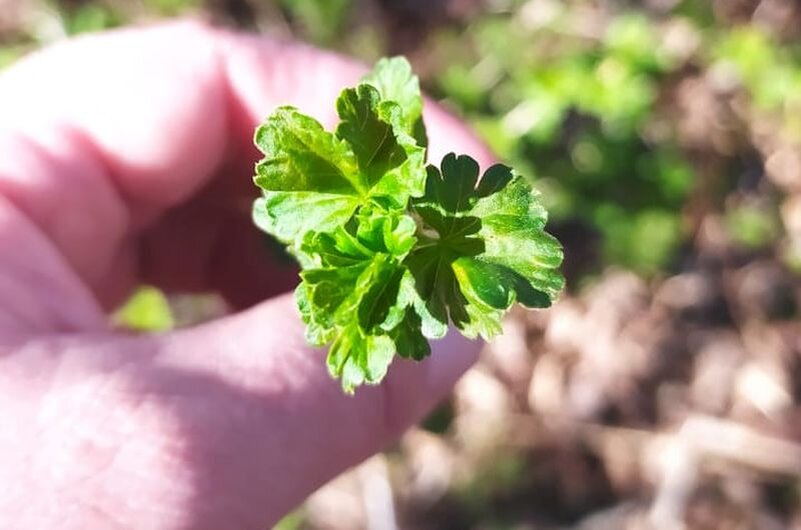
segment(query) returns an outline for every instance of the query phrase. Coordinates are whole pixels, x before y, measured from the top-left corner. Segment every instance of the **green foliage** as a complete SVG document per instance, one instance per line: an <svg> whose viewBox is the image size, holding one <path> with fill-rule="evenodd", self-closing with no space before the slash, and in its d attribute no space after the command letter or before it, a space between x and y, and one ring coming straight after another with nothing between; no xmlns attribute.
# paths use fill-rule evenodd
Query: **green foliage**
<svg viewBox="0 0 801 530"><path fill-rule="evenodd" d="M118 326L140 331L156 332L168 330L174 327L174 321L168 301L162 292L156 288L148 286L143 286L138 289L122 308L117 311L113 318L113 322Z"/></svg>
<svg viewBox="0 0 801 530"><path fill-rule="evenodd" d="M547 215L527 181L504 165L490 166L479 180L479 165L469 156L446 155L439 168L425 164L426 140L419 83L404 58L379 60L374 71L356 87L343 90L336 104L340 122L334 133L326 132L318 122L290 107L279 108L258 128L254 140L265 156L257 165L255 181L263 193L254 205L254 222L284 243L304 268L295 296L312 345L330 344L327 367L349 393L359 384L381 382L394 355L419 360L430 354L428 339L442 338L450 321L466 336L490 338L501 331L500 318L515 301L532 308L548 307L564 285L558 269L563 256L558 242L544 231Z"/></svg>
<svg viewBox="0 0 801 530"><path fill-rule="evenodd" d="M680 0L673 9L673 13L678 16L684 17L698 25L705 28L715 25L717 23L714 11L714 3L707 0Z"/></svg>
<svg viewBox="0 0 801 530"><path fill-rule="evenodd" d="M462 112L494 150L529 175L535 175L556 226L575 226L576 219L600 235L600 261L579 272L591 272L611 263L649 276L669 267L693 223L681 217L695 215L683 207L696 189L696 162L700 177L711 179L709 166L690 160L685 151L697 154L697 139L687 138L688 109L678 107L681 98L701 97L685 90L682 80L702 79L722 104L732 97L733 106L715 110L722 128L731 129L760 123L758 135L779 132L785 140L801 141L801 47L756 24L728 27L717 19L711 2L684 0L658 17L648 8L630 8L617 11L592 7L582 2L523 2L475 19L461 34L451 30L438 35L435 55L436 89ZM770 236L767 224L751 211L726 214L736 242L748 245ZM730 151L718 153L728 158Z"/></svg>
<svg viewBox="0 0 801 530"><path fill-rule="evenodd" d="M646 273L652 273L658 271L681 241L681 232L678 218L674 212L656 209L641 211L633 215L622 209L610 206L597 211L597 223L603 227L607 243L604 248L606 260L622 265L628 268Z"/></svg>
<svg viewBox="0 0 801 530"><path fill-rule="evenodd" d="M274 526L273 530L299 530L304 528L305 517L302 510L297 510L287 515L283 518Z"/></svg>
<svg viewBox="0 0 801 530"><path fill-rule="evenodd" d="M70 35L74 35L83 33L100 31L118 26L122 23L122 19L119 14L104 5L89 3L90 4L81 5L73 9L65 9L63 15L64 27L66 32Z"/></svg>
<svg viewBox="0 0 801 530"><path fill-rule="evenodd" d="M307 36L316 42L323 44L332 44L340 34L352 4L352 0L280 0L281 5L297 20Z"/></svg>
<svg viewBox="0 0 801 530"><path fill-rule="evenodd" d="M152 11L161 15L172 16L182 14L197 7L201 4L200 0L143 0L143 4L147 10Z"/></svg>
<svg viewBox="0 0 801 530"><path fill-rule="evenodd" d="M515 165L542 179L543 199L557 222L578 217L601 233L603 261L652 274L665 266L682 240L680 207L693 186L693 171L669 137L657 146L643 139L643 132L654 115L661 82L679 66L675 57L660 45L660 29L643 14L628 14L615 17L592 38L588 38L575 10L560 7L548 16L531 14L534 9L546 9L530 2L525 9L477 21L468 32L455 37L461 46L456 63L449 59L438 79L440 91L457 103L491 146Z"/></svg>
<svg viewBox="0 0 801 530"><path fill-rule="evenodd" d="M728 209L725 216L725 225L730 236L735 242L744 247L754 249L763 248L775 242L781 233L780 222L775 212L766 207L754 204L741 204Z"/></svg>
<svg viewBox="0 0 801 530"><path fill-rule="evenodd" d="M531 491L535 483L530 463L526 455L520 452L504 451L493 455L492 458L485 458L478 462L479 470L476 474L479 479L456 482L453 493L454 499L468 514L468 521L482 520L481 528L504 530L514 528L514 515L506 510L497 510L498 502L518 491Z"/></svg>
<svg viewBox="0 0 801 530"><path fill-rule="evenodd" d="M801 111L801 52L790 47L782 47L765 31L755 27L745 26L720 34L713 47L712 58L716 64L733 72L757 108L774 113L780 118L784 127L796 140L801 139L801 119L798 115Z"/></svg>
<svg viewBox="0 0 801 530"><path fill-rule="evenodd" d="M4 47L0 47L0 70L1 70L9 66L13 63L22 55L23 51L17 47L6 46Z"/></svg>
<svg viewBox="0 0 801 530"><path fill-rule="evenodd" d="M796 275L801 276L801 240L790 238L784 246L784 247L781 251L780 257L783 264Z"/></svg>

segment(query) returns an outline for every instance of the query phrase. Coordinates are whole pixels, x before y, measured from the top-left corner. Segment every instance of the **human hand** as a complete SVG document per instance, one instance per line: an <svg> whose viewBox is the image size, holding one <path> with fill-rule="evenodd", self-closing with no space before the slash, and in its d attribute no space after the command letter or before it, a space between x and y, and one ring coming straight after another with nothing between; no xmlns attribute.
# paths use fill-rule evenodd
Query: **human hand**
<svg viewBox="0 0 801 530"><path fill-rule="evenodd" d="M420 364L396 360L384 384L346 397L327 373L322 352L308 347L290 295L259 302L287 289L296 274L270 263L248 215L255 190L250 179L257 153L251 142L254 128L277 104L294 104L331 126L335 95L360 77L361 68L343 59L302 46L216 31L192 23L145 28L76 39L28 58L0 75L0 411L0 528L33 529L151 528L266 528L327 480L387 445L439 401L475 357L476 347L453 336L435 343L432 358ZM144 281L171 291L219 291L236 308L253 307L205 325L153 337L114 333L105 314ZM482 165L490 161L484 149L453 119L429 103L426 113L433 161L452 149L477 154Z"/></svg>

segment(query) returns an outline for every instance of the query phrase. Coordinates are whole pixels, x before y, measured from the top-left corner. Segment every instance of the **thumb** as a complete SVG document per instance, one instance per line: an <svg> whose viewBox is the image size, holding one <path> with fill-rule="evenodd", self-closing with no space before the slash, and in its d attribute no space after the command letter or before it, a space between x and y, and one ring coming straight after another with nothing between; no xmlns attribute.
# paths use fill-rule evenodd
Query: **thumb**
<svg viewBox="0 0 801 530"><path fill-rule="evenodd" d="M453 334L432 344L432 358L420 363L396 359L385 381L377 387L361 387L354 396L347 396L327 372L324 351L309 348L303 339L303 327L290 296L282 296L232 317L165 336L159 364L198 383L203 390L185 405L191 410L176 414L197 447L187 453L197 455L194 465L199 499L199 520L209 527L223 527L242 516L264 526L265 521L274 522L330 478L380 450L421 418L440 400L475 359L479 346Z"/></svg>

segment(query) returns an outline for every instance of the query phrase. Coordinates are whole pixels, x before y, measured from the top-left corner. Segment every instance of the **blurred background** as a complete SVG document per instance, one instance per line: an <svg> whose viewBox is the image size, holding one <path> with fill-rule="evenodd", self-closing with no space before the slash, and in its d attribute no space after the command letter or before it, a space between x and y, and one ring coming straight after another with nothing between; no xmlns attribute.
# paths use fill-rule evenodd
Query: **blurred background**
<svg viewBox="0 0 801 530"><path fill-rule="evenodd" d="M801 529L801 24L801 4L792 0L183 0L0 0L0 69L31 50L74 34L188 14L227 26L302 39L370 61L387 54L407 55L428 92L473 125L501 158L532 178L552 213L549 228L565 244L568 290L551 311L513 311L505 324L505 334L486 347L480 363L459 384L450 400L393 448L326 486L280 524L280 529L513 529L517 530L710 529ZM169 297L145 287L115 317L121 325L147 330L160 330L203 320L222 310L215 298Z"/></svg>

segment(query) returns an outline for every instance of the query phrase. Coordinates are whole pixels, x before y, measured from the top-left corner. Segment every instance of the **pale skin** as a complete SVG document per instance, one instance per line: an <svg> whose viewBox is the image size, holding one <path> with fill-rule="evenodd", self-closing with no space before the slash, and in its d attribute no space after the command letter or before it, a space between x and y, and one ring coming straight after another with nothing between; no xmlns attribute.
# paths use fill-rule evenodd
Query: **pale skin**
<svg viewBox="0 0 801 530"><path fill-rule="evenodd" d="M291 296L279 295L290 287L295 273L271 263L247 214L255 190L250 179L257 153L252 146L253 128L279 104L294 104L331 127L335 95L360 77L362 66L303 46L213 30L199 24L183 23L97 35L67 42L27 58L0 75L0 422L0 529L266 529L326 481L388 445L440 401L475 358L477 345L451 337L435 343L433 357L422 364L396 360L385 383L345 397L325 369L324 352L307 347ZM137 336L114 331L107 314L144 281L171 291L220 291L239 312L207 324L157 336ZM485 166L491 158L458 121L427 103L431 161L452 150L472 154Z"/></svg>

